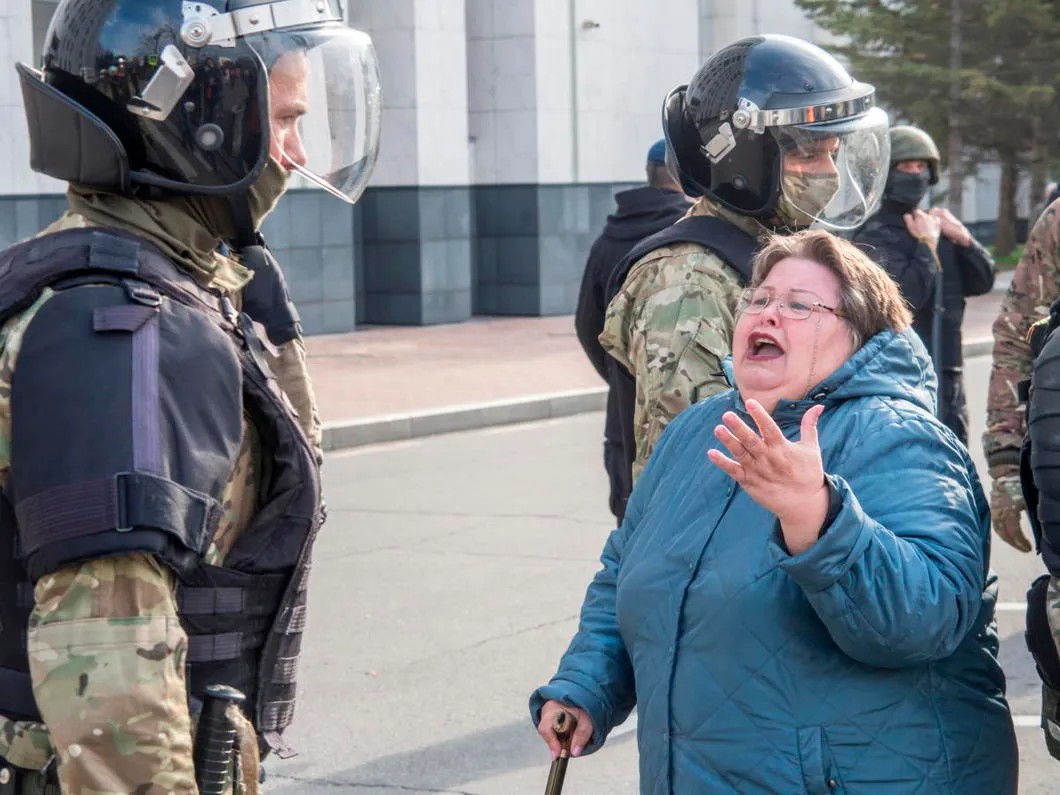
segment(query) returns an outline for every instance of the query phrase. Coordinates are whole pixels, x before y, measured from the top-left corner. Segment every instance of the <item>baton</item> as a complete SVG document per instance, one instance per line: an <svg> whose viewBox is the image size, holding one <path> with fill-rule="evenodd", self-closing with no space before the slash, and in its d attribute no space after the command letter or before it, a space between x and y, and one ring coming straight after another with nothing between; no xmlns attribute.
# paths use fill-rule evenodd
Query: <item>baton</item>
<svg viewBox="0 0 1060 795"><path fill-rule="evenodd" d="M236 742L236 729L225 713L229 704L242 704L245 700L245 695L237 689L222 685L207 686L203 699L203 707L200 715L193 752L196 783L201 795L224 795L229 778Z"/></svg>
<svg viewBox="0 0 1060 795"><path fill-rule="evenodd" d="M552 762L546 786L545 795L561 795L563 785L570 754L570 747L571 737L577 725L577 720L574 715L565 711L561 711L554 721L552 729L561 743L561 750L559 756Z"/></svg>

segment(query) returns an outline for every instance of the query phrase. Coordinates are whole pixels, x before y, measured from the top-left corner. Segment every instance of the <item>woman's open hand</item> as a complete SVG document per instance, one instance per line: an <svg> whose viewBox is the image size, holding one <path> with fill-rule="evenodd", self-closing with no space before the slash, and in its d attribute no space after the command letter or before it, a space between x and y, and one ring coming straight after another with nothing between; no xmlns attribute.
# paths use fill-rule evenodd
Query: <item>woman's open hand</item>
<svg viewBox="0 0 1060 795"><path fill-rule="evenodd" d="M802 416L800 440L794 443L786 439L780 429L758 401L748 400L745 407L759 429L757 433L740 419L735 412L726 412L722 418L723 423L715 428L715 436L727 449L732 458L715 449L707 451L710 461L727 473L760 505L776 515L781 525L788 551L793 555L803 552L816 541L828 510L828 494L818 440L817 423L824 410L823 406L813 406Z"/></svg>

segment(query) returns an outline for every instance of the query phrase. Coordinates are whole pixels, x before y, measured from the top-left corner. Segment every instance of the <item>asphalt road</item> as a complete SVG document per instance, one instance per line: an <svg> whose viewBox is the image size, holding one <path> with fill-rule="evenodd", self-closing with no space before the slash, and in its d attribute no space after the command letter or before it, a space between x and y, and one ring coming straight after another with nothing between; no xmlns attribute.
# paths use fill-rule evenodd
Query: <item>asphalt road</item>
<svg viewBox="0 0 1060 795"><path fill-rule="evenodd" d="M543 792L550 757L527 721L528 692L548 678L575 627L578 607L610 526L599 444L603 415L589 414L558 420L430 438L329 455L325 465L330 519L317 546L297 717L287 739L301 752L297 759L269 762L268 793L461 793L515 795ZM1003 583L999 619L1004 664L1021 747L1021 794L1053 793L1059 769L1046 753L1037 724L1038 684L1022 638L1024 592L1041 567L1040 560L996 543L992 559ZM571 762L565 790L570 793L637 793L636 748L631 725L620 727L599 754ZM973 420L973 452L978 456L989 359L969 361L966 376Z"/></svg>

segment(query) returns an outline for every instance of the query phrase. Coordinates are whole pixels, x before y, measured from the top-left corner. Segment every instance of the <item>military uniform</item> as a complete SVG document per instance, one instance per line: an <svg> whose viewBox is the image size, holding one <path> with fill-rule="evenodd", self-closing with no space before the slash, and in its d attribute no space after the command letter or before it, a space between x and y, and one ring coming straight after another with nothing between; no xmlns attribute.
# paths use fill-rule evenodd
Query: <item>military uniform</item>
<svg viewBox="0 0 1060 795"><path fill-rule="evenodd" d="M1024 411L1019 401L1016 385L1030 376L1032 357L1028 334L1032 324L1048 315L1051 304L1060 296L1060 199L1046 209L1032 229L1022 256L992 327L995 342L988 397L986 430L983 437L984 453L990 467L1002 464L1018 466L1018 455L1026 430Z"/></svg>
<svg viewBox="0 0 1060 795"><path fill-rule="evenodd" d="M1055 334L1050 337L1050 308L1060 297L1060 199L1049 206L1034 225L993 328L995 340L994 357L989 386L987 428L982 440L993 483L991 502L994 529L1005 541L1026 552L1031 547L1021 528L1022 514L1028 508L1048 574L1038 578L1028 591L1026 639L1042 681L1042 722L1047 750L1060 759L1060 738L1056 733L1060 723L1060 672L1057 667L1060 653L1060 578L1057 574L1056 530L1056 481L1051 475L1052 466L1049 440L1056 434L1052 422L1054 393L1049 386L1053 373ZM1021 451L1027 432L1027 405L1021 402L1020 384L1030 379L1033 373L1036 384L1031 389L1031 455L1025 455L1021 474Z"/></svg>
<svg viewBox="0 0 1060 795"><path fill-rule="evenodd" d="M0 252L0 643L0 764L33 771L53 757L64 792L72 794L196 792L191 717L214 684L242 692L245 717L232 705L217 716L219 731L234 723L250 783L259 752L288 752L282 734L293 718L312 544L323 521L319 471L321 433L298 322L281 274L259 236L260 223L282 195L292 170L349 205L361 197L376 163L381 106L378 64L369 35L348 26L339 0L228 0L219 7L168 0L57 0L38 68L18 63L32 169L68 184L69 213L45 234ZM227 776L239 770L216 756L199 774Z"/></svg>
<svg viewBox="0 0 1060 795"><path fill-rule="evenodd" d="M1060 200L1056 200L1046 209L1032 228L1023 254L993 326L995 342L987 405L987 424L983 439L984 451L994 484L992 507L995 517L995 530L1018 526L1024 507L1019 476L1020 449L1026 434L1025 408L1019 400L1018 384L1030 377L1033 359L1029 337L1030 326L1048 316L1051 304L1060 297ZM1060 650L1060 600L1052 597L1060 591L1060 578L1051 577L1047 614L1054 638ZM1029 543L1023 537L1005 537L1006 541L1022 549L1029 549ZM1011 518L1012 525L1004 524Z"/></svg>
<svg viewBox="0 0 1060 795"><path fill-rule="evenodd" d="M35 701L47 725L0 717L0 756L16 767L39 770L56 754L63 793L88 795L99 792L195 792L186 671L188 640L178 617L174 573L150 555L139 553L87 561L40 578L34 589L27 644ZM204 560L218 567L255 513L262 467L260 439L254 426L245 415L241 446L231 476L220 500L222 515ZM0 488L6 487L11 464L11 388L25 331L54 292L47 290L25 311L8 319L0 330ZM272 360L279 384L293 405L297 403L299 422L319 462L321 427L305 363L305 345L297 338L276 351ZM238 260L213 252L208 255L209 266L198 274L204 285L232 297L235 304L252 275ZM93 225L89 220L70 212L43 234Z"/></svg>
<svg viewBox="0 0 1060 795"><path fill-rule="evenodd" d="M1048 316L1050 306L1060 295L1060 200L1048 207L1032 228L1022 257L1013 275L1012 281L993 324L994 352L988 392L986 430L983 437L983 447L993 485L991 500L994 530L1006 541L1022 551L1030 551L1030 544L1020 528L1021 517L1025 507L1019 479L1019 454L1026 432L1025 410L1019 399L1018 384L1030 376L1033 357L1028 336L1029 329L1037 321Z"/></svg>
<svg viewBox="0 0 1060 795"><path fill-rule="evenodd" d="M604 349L635 377L634 437L636 447L632 473L635 481L668 423L688 406L728 387L720 363L731 351L735 306L742 285L738 274L718 256L700 245L684 243L654 250L634 263L617 295L608 307L600 342ZM762 239L769 231L754 219L727 210L705 197L700 197L686 216L707 215L718 217L749 234Z"/></svg>

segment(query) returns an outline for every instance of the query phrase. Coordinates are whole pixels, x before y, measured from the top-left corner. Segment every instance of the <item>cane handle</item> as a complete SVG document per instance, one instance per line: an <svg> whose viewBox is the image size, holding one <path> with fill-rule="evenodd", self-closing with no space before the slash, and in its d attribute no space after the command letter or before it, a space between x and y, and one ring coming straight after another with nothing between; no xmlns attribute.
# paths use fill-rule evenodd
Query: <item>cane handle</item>
<svg viewBox="0 0 1060 795"><path fill-rule="evenodd" d="M577 726L577 719L572 713L562 710L555 718L553 724L553 731L561 745L561 757L569 757L571 738Z"/></svg>

